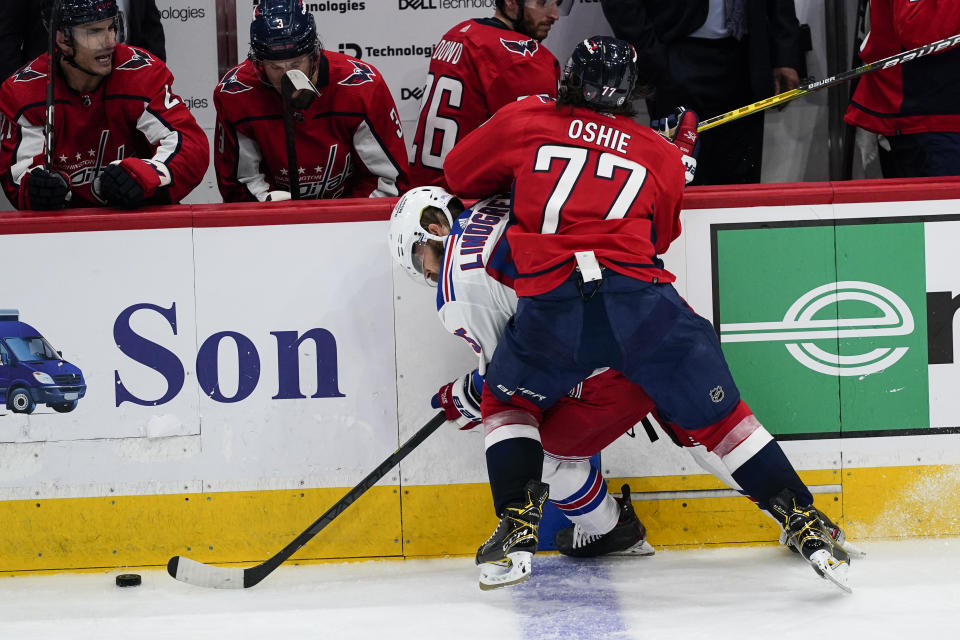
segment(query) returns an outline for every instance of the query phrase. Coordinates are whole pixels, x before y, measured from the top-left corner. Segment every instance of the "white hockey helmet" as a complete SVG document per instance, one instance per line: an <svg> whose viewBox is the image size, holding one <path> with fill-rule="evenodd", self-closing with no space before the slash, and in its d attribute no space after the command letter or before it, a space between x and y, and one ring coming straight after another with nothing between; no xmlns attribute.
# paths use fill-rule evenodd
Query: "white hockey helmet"
<svg viewBox="0 0 960 640"><path fill-rule="evenodd" d="M436 283L426 278L423 271L422 255L415 250L419 244L423 244L430 240L443 242L444 237L430 233L426 228L430 222L422 220L425 211L431 207L440 211L445 218L448 228L452 228L454 219L463 209L462 203L455 197L440 187L425 186L409 190L398 202L392 211L389 230L389 248L392 257L410 276L431 286L436 286ZM451 203L458 209L454 213L451 209Z"/></svg>

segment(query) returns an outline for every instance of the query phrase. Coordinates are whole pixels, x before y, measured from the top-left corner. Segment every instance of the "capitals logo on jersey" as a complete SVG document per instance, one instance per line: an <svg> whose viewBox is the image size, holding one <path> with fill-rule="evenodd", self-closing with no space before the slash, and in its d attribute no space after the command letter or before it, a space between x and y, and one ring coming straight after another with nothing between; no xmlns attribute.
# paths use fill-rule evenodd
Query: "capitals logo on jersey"
<svg viewBox="0 0 960 640"><path fill-rule="evenodd" d="M119 70L137 70L151 65L153 59L147 52L133 48L131 48L133 55L129 60L115 67Z"/></svg>
<svg viewBox="0 0 960 640"><path fill-rule="evenodd" d="M219 85L220 90L222 93L233 94L238 94L252 89L252 87L241 82L236 78L240 67L236 67L227 74L222 80Z"/></svg>
<svg viewBox="0 0 960 640"><path fill-rule="evenodd" d="M536 40L531 39L522 41L507 40L500 37L500 41L507 50L515 54L523 56L533 56L538 50L539 46Z"/></svg>
<svg viewBox="0 0 960 640"><path fill-rule="evenodd" d="M14 82L28 82L35 79L47 77L47 74L41 73L33 70L29 64L14 75Z"/></svg>
<svg viewBox="0 0 960 640"><path fill-rule="evenodd" d="M372 68L364 63L354 60L349 60L354 68L353 72L348 76L339 82L338 84L346 86L355 86L372 82L376 75Z"/></svg>

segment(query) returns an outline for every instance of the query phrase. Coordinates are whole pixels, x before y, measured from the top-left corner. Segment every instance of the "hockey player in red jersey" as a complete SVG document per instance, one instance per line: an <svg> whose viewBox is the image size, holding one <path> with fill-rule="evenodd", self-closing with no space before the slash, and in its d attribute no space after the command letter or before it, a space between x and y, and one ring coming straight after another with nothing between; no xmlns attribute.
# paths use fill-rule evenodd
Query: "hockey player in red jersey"
<svg viewBox="0 0 960 640"><path fill-rule="evenodd" d="M0 181L9 200L19 209L43 210L110 205L128 207L179 202L201 181L209 162L208 140L181 98L172 91L173 77L163 62L147 51L122 44L123 18L115 0L63 0L59 20L55 26L57 51L53 64L45 53L15 73L0 88ZM44 166L45 138L43 132L46 119L45 96L50 73L56 74L52 166Z"/></svg>
<svg viewBox="0 0 960 640"><path fill-rule="evenodd" d="M517 297L509 286L511 266L503 235L509 224L510 199L499 195L482 200L466 211L461 201L438 187L418 187L407 192L398 202L391 217L389 236L391 256L416 280L439 288L436 302L441 322L451 334L462 338L479 357L479 368L440 388L431 403L437 408L443 407L448 420L467 430L479 426L483 371L494 352L501 333L516 309ZM626 433L653 409L653 400L617 372L603 371L578 385L547 412L541 431L544 448L543 481L551 486L550 500L574 525L557 532L556 543L560 553L581 557L611 554L650 555L655 551L645 540L646 530L633 511L628 484L623 486L620 500L610 496L599 469L592 465L589 458ZM500 437L501 433L492 433L484 440Z"/></svg>
<svg viewBox="0 0 960 640"><path fill-rule="evenodd" d="M500 336L517 309L517 297L511 288L516 274L505 238L512 203L506 195L483 199L464 212L462 202L438 187L418 187L406 193L392 211L389 236L391 255L413 278L438 287L436 302L442 324L453 334L463 339L479 355L480 369L441 387L432 404L445 410L448 419L467 429L476 428L482 411L480 394L484 384L482 373L496 349ZM643 555L654 552L642 539L645 530L629 504L629 487L624 485L623 496L615 501L607 492L600 470L588 460L657 409L649 396L617 371L605 370L589 377L545 411L538 431L544 450L542 482L549 485L549 498L574 525L558 532L555 541L560 553L580 557L627 553ZM692 435L673 423L660 424L674 443L686 449L701 467L770 513L732 477L757 442L768 442L772 436L758 423L733 434L734 420L719 428ZM529 573L511 568L481 573L481 588L499 587L529 577ZM843 531L819 513L827 533L850 554L861 553L846 542ZM749 479L768 494L777 493L782 472ZM494 447L506 433L489 421L484 432L486 448ZM749 439L737 442L750 429ZM788 544L787 535L781 535L781 543Z"/></svg>
<svg viewBox="0 0 960 640"><path fill-rule="evenodd" d="M740 398L711 323L694 313L671 285L674 277L658 258L680 234L679 215L685 181L683 150L629 119L637 75L636 53L627 42L599 35L577 44L566 71L558 102L533 97L505 107L467 137L448 155L444 169L451 188L469 198L512 189L514 225L506 234L516 271L515 286L519 299L516 315L505 330L487 370L481 409L485 432L504 431L485 452L495 505L502 516L497 530L477 551L481 574L500 575L504 566L524 565L535 550L540 509L548 489L540 482L543 453L539 431L544 411L598 367L614 368L651 395L662 418L682 437L721 454L736 483L784 526L791 542L819 573L845 589L849 557L829 533L811 495L776 442ZM682 147L696 142L696 114L684 112L677 126L675 142Z"/></svg>
<svg viewBox="0 0 960 640"><path fill-rule="evenodd" d="M494 18L466 20L450 29L436 46L430 63L413 145L410 152L411 184L445 186L442 168L445 157L457 142L485 121L501 107L526 96L537 94L555 97L560 77L560 66L553 54L541 44L559 15L568 13L574 0L497 0Z"/></svg>
<svg viewBox="0 0 960 640"><path fill-rule="evenodd" d="M262 0L250 26L251 48L248 60L228 71L213 92L217 116L214 151L217 179L222 196L226 202L282 200L291 199L289 171L297 171L300 199L395 196L407 188L408 170L405 143L395 103L379 71L367 62L321 48L313 15L308 12L300 0ZM290 69L301 69L321 94L304 107L292 106L298 167L289 167L284 128L283 104L280 92L281 77Z"/></svg>
<svg viewBox="0 0 960 640"><path fill-rule="evenodd" d="M960 46L931 55L919 56L908 63L870 73L860 78L845 115L845 122L879 135L878 153L883 176L888 178L960 175L960 87L957 70L960 66ZM870 0L870 32L864 40L860 55L866 64L952 36L960 32L960 3L946 0Z"/></svg>

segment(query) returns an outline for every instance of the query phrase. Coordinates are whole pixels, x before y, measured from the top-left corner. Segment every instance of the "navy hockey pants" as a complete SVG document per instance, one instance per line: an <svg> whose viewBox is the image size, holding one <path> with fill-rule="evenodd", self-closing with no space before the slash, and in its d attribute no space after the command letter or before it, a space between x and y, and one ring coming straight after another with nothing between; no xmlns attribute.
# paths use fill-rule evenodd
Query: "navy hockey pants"
<svg viewBox="0 0 960 640"><path fill-rule="evenodd" d="M716 334L710 322L694 313L670 284L655 284L631 278L605 268L602 281L579 285L576 271L566 282L546 294L520 299L517 312L504 333L486 373L486 386L501 402L509 402L512 397L522 398L545 410L598 367L611 367L642 387L652 397L664 419L685 429L701 429L722 420L736 407L741 397L727 366Z"/></svg>

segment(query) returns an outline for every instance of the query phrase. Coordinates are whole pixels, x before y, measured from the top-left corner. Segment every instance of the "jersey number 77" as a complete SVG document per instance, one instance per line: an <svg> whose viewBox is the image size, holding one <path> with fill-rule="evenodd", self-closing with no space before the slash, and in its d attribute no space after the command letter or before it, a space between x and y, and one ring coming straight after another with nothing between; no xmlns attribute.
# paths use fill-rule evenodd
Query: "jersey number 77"
<svg viewBox="0 0 960 640"><path fill-rule="evenodd" d="M543 145L537 151L534 167L534 173L552 172L556 161L563 163L563 167L544 208L540 234L555 234L559 229L562 211L576 189L583 190L596 185L583 185L582 177L590 155L590 150L582 147L563 145ZM633 161L609 152L601 152L593 167L593 177L612 181L618 170L627 171L627 177L602 218L606 220L621 219L626 216L644 185L648 172L647 168Z"/></svg>

